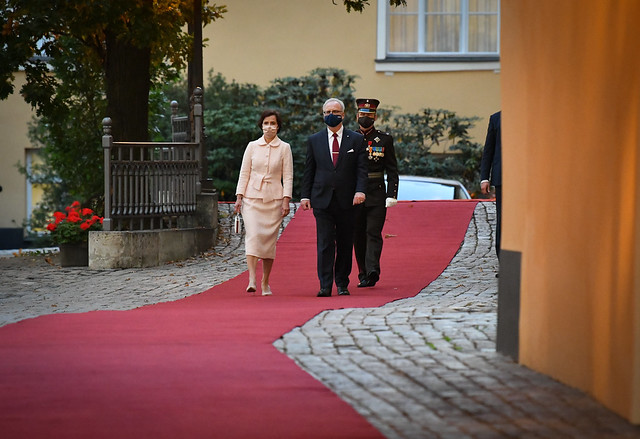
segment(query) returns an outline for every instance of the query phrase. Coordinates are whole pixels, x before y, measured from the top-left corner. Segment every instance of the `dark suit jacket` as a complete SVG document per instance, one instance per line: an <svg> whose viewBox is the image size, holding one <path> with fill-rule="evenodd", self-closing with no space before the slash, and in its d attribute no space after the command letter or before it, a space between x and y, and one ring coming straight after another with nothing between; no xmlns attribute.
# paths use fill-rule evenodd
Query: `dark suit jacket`
<svg viewBox="0 0 640 439"><path fill-rule="evenodd" d="M481 166L481 180L489 180L492 186L501 186L501 179L502 175L501 170L501 113L500 111L491 115L482 157Z"/></svg>
<svg viewBox="0 0 640 439"><path fill-rule="evenodd" d="M334 192L342 209L347 209L353 207L353 197L356 192L366 193L366 187L368 175L363 138L361 134L344 128L337 164L334 168L329 148L327 128L309 137L307 141L307 151L305 168L301 191L301 197L310 199L312 208L324 209L328 207Z"/></svg>

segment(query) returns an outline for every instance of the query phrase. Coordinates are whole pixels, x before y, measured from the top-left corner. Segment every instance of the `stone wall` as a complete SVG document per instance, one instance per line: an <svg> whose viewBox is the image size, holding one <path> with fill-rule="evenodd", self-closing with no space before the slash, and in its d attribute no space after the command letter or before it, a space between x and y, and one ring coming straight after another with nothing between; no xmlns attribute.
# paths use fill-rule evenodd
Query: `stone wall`
<svg viewBox="0 0 640 439"><path fill-rule="evenodd" d="M89 268L94 269L135 268L158 266L166 262L186 259L201 253L215 246L218 228L218 214L217 193L213 192L199 195L196 217L197 227L187 228L140 231L94 231L89 233Z"/></svg>

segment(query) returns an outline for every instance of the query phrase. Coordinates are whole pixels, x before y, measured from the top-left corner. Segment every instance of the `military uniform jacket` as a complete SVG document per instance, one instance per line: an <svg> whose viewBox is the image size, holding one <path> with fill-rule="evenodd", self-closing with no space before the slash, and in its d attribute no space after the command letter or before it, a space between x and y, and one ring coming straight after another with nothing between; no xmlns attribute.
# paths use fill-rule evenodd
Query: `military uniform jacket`
<svg viewBox="0 0 640 439"><path fill-rule="evenodd" d="M365 137L365 153L368 170L368 176L365 206L384 205L386 198L397 198L399 181L397 161L392 136L389 134L378 130L374 128L365 135L360 131ZM386 188L384 176L386 172L387 182Z"/></svg>

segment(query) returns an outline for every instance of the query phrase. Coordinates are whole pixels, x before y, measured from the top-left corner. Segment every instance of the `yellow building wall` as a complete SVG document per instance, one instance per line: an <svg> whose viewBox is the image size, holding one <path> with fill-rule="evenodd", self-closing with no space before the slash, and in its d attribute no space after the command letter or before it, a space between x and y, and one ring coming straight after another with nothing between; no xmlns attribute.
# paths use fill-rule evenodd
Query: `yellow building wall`
<svg viewBox="0 0 640 439"><path fill-rule="evenodd" d="M525 365L588 392L608 407L635 423L640 423L640 61L640 2L633 0L600 1L596 0L502 0L502 102L504 203L502 248L522 254L519 359Z"/></svg>
<svg viewBox="0 0 640 439"><path fill-rule="evenodd" d="M0 160L0 185L3 189L0 193L0 228L17 228L22 226L27 214L26 180L24 176L18 172L17 163L25 166L25 150L30 147L28 136L28 125L34 113L18 92L26 80L23 72L16 72L15 92L5 100L0 101L0 149L2 153L2 160Z"/></svg>
<svg viewBox="0 0 640 439"><path fill-rule="evenodd" d="M398 107L399 112L415 112L426 107L451 110L461 116L482 118L471 133L478 142L484 142L489 116L500 109L500 73L495 71L431 72L384 74L375 71L377 28L377 1L373 0L363 13L347 12L341 0L335 5L329 0L271 0L264 2L253 0L235 0L227 3L228 10L223 19L203 28L203 36L209 40L203 52L205 79L211 69L222 74L229 80L266 86L275 78L304 76L316 68L340 68L359 77L355 84L357 97L377 97L385 108Z"/></svg>

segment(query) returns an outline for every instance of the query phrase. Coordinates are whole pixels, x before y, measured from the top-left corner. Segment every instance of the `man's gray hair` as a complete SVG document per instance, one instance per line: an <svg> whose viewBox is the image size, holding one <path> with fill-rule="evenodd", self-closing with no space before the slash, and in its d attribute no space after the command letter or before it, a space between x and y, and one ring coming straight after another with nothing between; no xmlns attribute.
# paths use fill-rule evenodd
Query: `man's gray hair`
<svg viewBox="0 0 640 439"><path fill-rule="evenodd" d="M336 102L340 104L341 107L343 112L345 111L345 104L340 99L334 98L328 98L323 105L322 109L324 110L327 105L332 102Z"/></svg>

